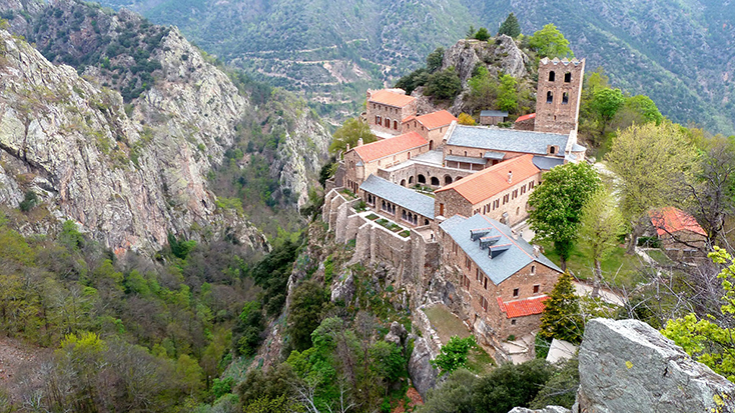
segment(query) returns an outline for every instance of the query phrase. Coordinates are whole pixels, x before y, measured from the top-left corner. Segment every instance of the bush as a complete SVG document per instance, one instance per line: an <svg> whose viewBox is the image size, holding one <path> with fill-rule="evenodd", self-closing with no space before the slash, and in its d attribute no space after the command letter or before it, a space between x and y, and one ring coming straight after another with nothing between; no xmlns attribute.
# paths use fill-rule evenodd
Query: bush
<svg viewBox="0 0 735 413"><path fill-rule="evenodd" d="M24 200L19 204L19 209L23 212L28 212L34 208L38 203L39 199L35 192L29 190L25 194Z"/></svg>
<svg viewBox="0 0 735 413"><path fill-rule="evenodd" d="M459 77L452 66L445 70L437 72L429 76L425 87L424 94L440 100L451 100L458 96L462 89L461 81Z"/></svg>
<svg viewBox="0 0 735 413"><path fill-rule="evenodd" d="M483 27L484 28L480 28L474 35L474 38L481 41L486 41L491 37L487 29Z"/></svg>
<svg viewBox="0 0 735 413"><path fill-rule="evenodd" d="M510 363L500 366L489 374L481 378L473 390L473 404L476 413L506 413L515 407L528 407L533 399L537 396L542 385L548 382L554 372L554 368L543 360L533 360L528 362L517 365Z"/></svg>

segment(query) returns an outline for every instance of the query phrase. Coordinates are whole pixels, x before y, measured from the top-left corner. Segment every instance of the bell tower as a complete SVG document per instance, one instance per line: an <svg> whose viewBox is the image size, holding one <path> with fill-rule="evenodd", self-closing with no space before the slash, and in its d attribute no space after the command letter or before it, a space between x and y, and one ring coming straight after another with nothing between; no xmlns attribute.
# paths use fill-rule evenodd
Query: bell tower
<svg viewBox="0 0 735 413"><path fill-rule="evenodd" d="M536 114L534 131L567 134L571 131L577 131L578 126L579 110L585 63L584 58L580 61L574 58L570 61L565 58L561 60L544 58L539 63Z"/></svg>

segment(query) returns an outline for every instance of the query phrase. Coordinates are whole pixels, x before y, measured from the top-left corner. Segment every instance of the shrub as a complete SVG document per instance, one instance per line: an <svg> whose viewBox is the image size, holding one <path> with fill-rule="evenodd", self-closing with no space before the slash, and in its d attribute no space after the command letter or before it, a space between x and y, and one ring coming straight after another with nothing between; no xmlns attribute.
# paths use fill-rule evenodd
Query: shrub
<svg viewBox="0 0 735 413"><path fill-rule="evenodd" d="M19 209L23 212L28 212L34 208L38 203L39 199L35 192L30 190L25 193L24 199L19 205Z"/></svg>

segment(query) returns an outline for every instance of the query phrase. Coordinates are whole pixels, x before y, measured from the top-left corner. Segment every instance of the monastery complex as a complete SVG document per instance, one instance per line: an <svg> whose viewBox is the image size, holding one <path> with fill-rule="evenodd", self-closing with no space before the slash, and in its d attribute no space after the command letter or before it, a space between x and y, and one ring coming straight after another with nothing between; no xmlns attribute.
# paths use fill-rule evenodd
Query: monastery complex
<svg viewBox="0 0 735 413"><path fill-rule="evenodd" d="M513 229L528 218L528 197L543 180L543 173L564 163L584 161L586 148L577 143L578 116L585 60L544 60L540 61L536 113L518 118L514 128L458 125L456 118L446 110L423 114L417 113L417 100L398 89L368 91L365 118L378 141L346 149L334 178L329 182L323 216L340 243L355 240L354 262L386 265L394 269L394 285L410 290L411 309L420 306L429 296L438 297L474 331L479 343L503 358L502 342L511 337L521 337L539 328L544 303L561 273L560 269ZM481 117L489 124L497 123L506 113L485 110Z"/></svg>

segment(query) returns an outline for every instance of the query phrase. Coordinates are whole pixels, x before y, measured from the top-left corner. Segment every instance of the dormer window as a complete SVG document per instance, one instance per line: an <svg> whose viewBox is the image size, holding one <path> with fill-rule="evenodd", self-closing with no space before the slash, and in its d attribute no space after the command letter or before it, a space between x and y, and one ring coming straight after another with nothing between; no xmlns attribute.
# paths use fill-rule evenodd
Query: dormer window
<svg viewBox="0 0 735 413"><path fill-rule="evenodd" d="M554 82L555 80L555 73L554 71L550 71L549 74L549 80L550 82Z"/></svg>
<svg viewBox="0 0 735 413"><path fill-rule="evenodd" d="M572 76L571 72L566 72L564 76L564 82L566 83L570 83L572 78Z"/></svg>
<svg viewBox="0 0 735 413"><path fill-rule="evenodd" d="M554 146L550 146L549 149L549 154L553 154L552 155L556 153L556 147Z"/></svg>

